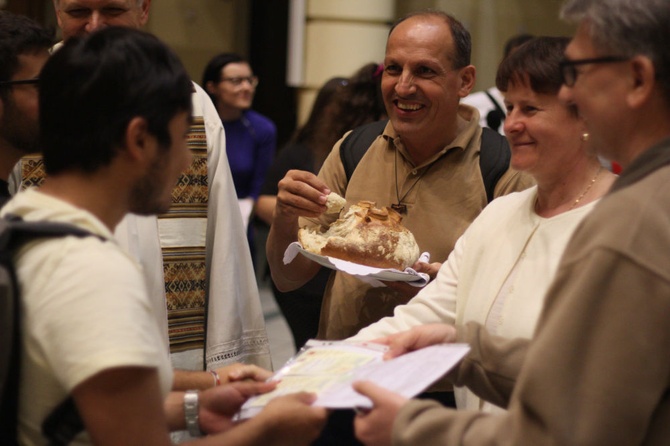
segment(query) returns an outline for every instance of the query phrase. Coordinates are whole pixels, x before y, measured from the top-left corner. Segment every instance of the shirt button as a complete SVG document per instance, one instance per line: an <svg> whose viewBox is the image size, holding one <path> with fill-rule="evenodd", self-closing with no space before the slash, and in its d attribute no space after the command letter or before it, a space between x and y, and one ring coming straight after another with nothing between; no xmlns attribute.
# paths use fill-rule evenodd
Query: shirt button
<svg viewBox="0 0 670 446"><path fill-rule="evenodd" d="M411 173L413 174L411 175L417 175L417 171L415 170L414 169Z"/></svg>

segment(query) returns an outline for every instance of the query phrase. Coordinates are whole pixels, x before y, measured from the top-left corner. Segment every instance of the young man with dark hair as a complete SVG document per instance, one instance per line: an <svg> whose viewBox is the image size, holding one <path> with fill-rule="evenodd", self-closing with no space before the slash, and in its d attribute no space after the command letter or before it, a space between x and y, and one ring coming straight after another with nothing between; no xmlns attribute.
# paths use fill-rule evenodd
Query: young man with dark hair
<svg viewBox="0 0 670 446"><path fill-rule="evenodd" d="M306 443L317 434L326 411L308 406L313 397L301 393L280 399L257 417L233 428L232 416L248 396L274 386L257 383L237 383L202 392L172 392L172 369L150 301L140 266L120 248L111 233L128 211L144 216L167 211L172 202L172 190L182 171L190 165L192 155L185 142L191 121L192 84L177 57L153 36L129 28L108 28L82 39L72 39L47 62L40 76L40 142L48 175L41 187L17 194L3 209L2 216L13 215L28 221L48 221L69 224L90 232L92 237L68 237L36 240L21 247L14 257L21 292L22 312L22 361L19 397L19 436L21 444L45 444L41 424L59 403L71 395L87 432L76 439L86 444L169 444L168 429L185 429L223 434L202 441L230 444L270 444L299 438Z"/></svg>
<svg viewBox="0 0 670 446"><path fill-rule="evenodd" d="M119 241L142 265L154 310L163 327L162 332L164 343L169 345L173 366L178 369L175 378L175 389L207 388L235 377L255 377L261 379L266 375L256 366L271 369L271 360L261 305L250 253L227 158L225 133L216 109L203 89L192 82L193 122L189 136L189 144L195 159L173 192L173 204L167 213L143 218L130 213L118 226L115 235ZM71 38L82 37L107 26L118 26L141 29L149 19L151 0L52 0L65 43ZM25 163L23 185L39 184L44 177L35 166L40 160L31 160L33 164Z"/></svg>
<svg viewBox="0 0 670 446"><path fill-rule="evenodd" d="M9 196L7 183L11 170L23 155L37 150L38 121L38 75L49 55L48 51L53 42L52 35L30 19L4 11L0 11L0 202L3 203Z"/></svg>

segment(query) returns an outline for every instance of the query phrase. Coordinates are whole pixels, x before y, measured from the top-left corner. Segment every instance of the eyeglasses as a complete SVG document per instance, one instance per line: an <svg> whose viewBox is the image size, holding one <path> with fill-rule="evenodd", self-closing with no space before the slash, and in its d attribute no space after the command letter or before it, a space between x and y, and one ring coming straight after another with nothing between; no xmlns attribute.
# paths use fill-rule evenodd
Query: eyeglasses
<svg viewBox="0 0 670 446"><path fill-rule="evenodd" d="M569 87L573 87L576 81L578 74L576 66L588 64L610 63L623 62L629 59L628 57L618 56L608 56L604 57L572 60L565 59L558 64L560 68L563 81L564 84Z"/></svg>
<svg viewBox="0 0 670 446"><path fill-rule="evenodd" d="M235 87L240 87L244 81L248 82L254 89L258 85L259 81L258 77L254 75L246 77L232 77L228 78L224 77L220 79L220 82L227 82L231 83Z"/></svg>
<svg viewBox="0 0 670 446"><path fill-rule="evenodd" d="M39 78L34 78L30 79L13 80L5 81L0 81L0 87L11 87L17 85L38 85L39 83Z"/></svg>

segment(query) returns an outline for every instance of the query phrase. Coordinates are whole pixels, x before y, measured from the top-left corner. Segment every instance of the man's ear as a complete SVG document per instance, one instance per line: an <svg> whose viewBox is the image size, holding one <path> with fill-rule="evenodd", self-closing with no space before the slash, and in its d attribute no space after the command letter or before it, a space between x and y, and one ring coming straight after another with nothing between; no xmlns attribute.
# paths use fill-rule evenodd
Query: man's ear
<svg viewBox="0 0 670 446"><path fill-rule="evenodd" d="M473 65L469 65L465 67L460 69L459 72L460 83L459 90L459 97L463 98L467 96L471 91L475 85L476 75L476 70Z"/></svg>
<svg viewBox="0 0 670 446"><path fill-rule="evenodd" d="M62 29L62 21L60 15L59 0L54 0L53 2L54 10L56 15L58 27L61 29Z"/></svg>
<svg viewBox="0 0 670 446"><path fill-rule="evenodd" d="M148 21L149 17L149 13L151 0L144 0L142 7L140 19L140 23L142 27L144 27Z"/></svg>
<svg viewBox="0 0 670 446"><path fill-rule="evenodd" d="M632 75L632 85L626 97L628 105L633 108L637 108L647 102L656 94L656 87L658 82L656 79L656 70L652 61L647 56L639 55L631 59L630 64Z"/></svg>
<svg viewBox="0 0 670 446"><path fill-rule="evenodd" d="M125 137L125 147L121 150L126 152L127 156L134 161L144 162L148 159L152 159L154 155L156 140L154 136L148 131L148 124L145 118L141 117L135 117L131 119L126 128Z"/></svg>

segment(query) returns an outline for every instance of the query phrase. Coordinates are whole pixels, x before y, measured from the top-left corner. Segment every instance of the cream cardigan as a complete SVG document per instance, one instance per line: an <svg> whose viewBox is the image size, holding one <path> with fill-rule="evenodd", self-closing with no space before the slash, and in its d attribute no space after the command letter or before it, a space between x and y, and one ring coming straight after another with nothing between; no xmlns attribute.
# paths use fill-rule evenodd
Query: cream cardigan
<svg viewBox="0 0 670 446"><path fill-rule="evenodd" d="M506 286L508 293L496 333L501 336L531 338L543 304L543 298L552 280L563 251L575 228L593 208L595 202L551 218L540 218L533 210L538 188L534 186L526 190L497 198L486 207L457 242L447 261L443 264L436 278L405 305L396 307L393 317L388 317L360 331L353 340L371 339L405 330L417 325L440 322L461 325L471 320L485 324L488 315L509 274L516 268L514 282ZM465 388L456 388L458 409L480 409L480 400Z"/></svg>

